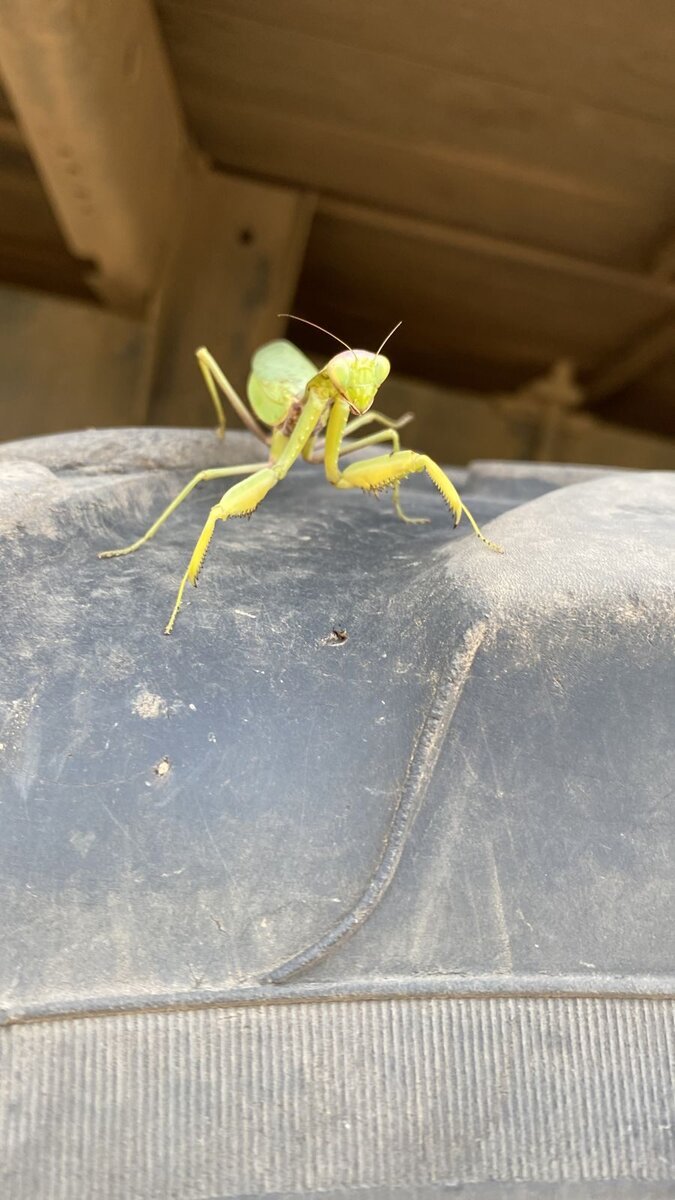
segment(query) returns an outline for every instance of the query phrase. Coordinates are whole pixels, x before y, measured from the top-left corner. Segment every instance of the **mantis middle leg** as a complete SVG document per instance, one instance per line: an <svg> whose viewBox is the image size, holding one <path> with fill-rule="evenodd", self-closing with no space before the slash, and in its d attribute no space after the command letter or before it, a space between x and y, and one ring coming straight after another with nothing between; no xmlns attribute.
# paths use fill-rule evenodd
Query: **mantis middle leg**
<svg viewBox="0 0 675 1200"><path fill-rule="evenodd" d="M229 467L205 469L196 474L167 507L150 527L145 534L126 547L98 552L98 558L110 558L122 556L132 553L152 538L161 526L198 484L206 481L230 476L250 474L260 469L260 463Z"/></svg>

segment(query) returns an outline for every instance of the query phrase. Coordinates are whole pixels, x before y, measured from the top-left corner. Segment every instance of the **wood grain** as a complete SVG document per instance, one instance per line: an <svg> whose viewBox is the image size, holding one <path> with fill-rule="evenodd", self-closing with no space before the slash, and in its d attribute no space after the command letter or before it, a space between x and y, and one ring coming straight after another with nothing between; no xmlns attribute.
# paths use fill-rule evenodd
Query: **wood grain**
<svg viewBox="0 0 675 1200"><path fill-rule="evenodd" d="M354 6L286 5L255 4L242 16L241 6L163 1L159 7L163 30L192 128L208 153L230 167L306 184L331 193L637 269L646 265L669 227L675 178L675 98L666 96L665 49L675 32L675 12L645 32L634 8L631 27L642 50L644 81L631 49L621 78L619 46L613 38L615 64L604 63L595 89L577 86L586 68L602 57L609 17L603 18L596 3L585 20L577 4L577 54L566 62L571 83L565 91L559 58L571 53L572 20L552 21L548 36L539 44L540 73L553 72L549 85L532 83L532 34L508 71L486 66L478 51L505 56L522 22L514 4L499 19L496 4L475 6L483 15L482 42L473 12L471 52L461 65L452 65L457 24L466 30L470 5L427 4L428 21L415 5L366 6L358 18ZM660 87L651 81L650 54L664 76ZM373 38L378 23L386 27L379 43ZM533 15L535 30L546 18Z"/></svg>

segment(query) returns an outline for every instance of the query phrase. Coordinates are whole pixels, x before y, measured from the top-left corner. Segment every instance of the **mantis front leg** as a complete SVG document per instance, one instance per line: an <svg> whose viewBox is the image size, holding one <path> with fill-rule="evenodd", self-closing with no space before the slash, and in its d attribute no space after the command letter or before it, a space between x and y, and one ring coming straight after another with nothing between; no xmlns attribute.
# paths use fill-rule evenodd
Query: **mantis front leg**
<svg viewBox="0 0 675 1200"><path fill-rule="evenodd" d="M341 458L356 451L387 441L391 441L393 454L400 451L400 437L395 428L388 428L347 444L342 443L339 450L339 457ZM399 519L409 524L424 524L429 523L429 518L411 518L403 511L400 501L400 481L396 481L392 486L392 493L394 508Z"/></svg>
<svg viewBox="0 0 675 1200"><path fill-rule="evenodd" d="M367 413L346 424L342 436L342 440L370 423L379 424L386 427L376 433L349 442L341 440L337 453L340 458L369 446L387 441L391 442L393 451L400 451L400 439L398 430L414 419L414 414L408 412L397 419L390 418L376 411L372 410ZM415 524L429 523L429 518L410 518L404 512L400 503L400 486L397 482L392 489L394 507L398 517L406 523ZM325 439L309 457L312 462L324 462L326 450Z"/></svg>
<svg viewBox="0 0 675 1200"><path fill-rule="evenodd" d="M414 420L414 414L409 412L404 414L399 418L390 418L374 409L369 412L347 423L342 435L343 439L348 438L360 429L369 424L374 423L384 427L388 430L397 431ZM318 463L324 461L326 443L326 439L320 439L308 457L310 461ZM352 448L363 448L363 440L359 439L358 446L345 443L339 454L349 453Z"/></svg>
<svg viewBox="0 0 675 1200"><path fill-rule="evenodd" d="M492 550L502 554L502 548L484 536L469 510L463 503L453 485L443 470L429 456L412 451L396 449L392 454L370 458L351 464L342 471L339 461L342 439L348 418L348 405L336 403L333 407L327 428L325 462L327 478L339 489L354 488L376 492L389 487L396 489L402 480L411 474L425 471L441 493L453 514L455 528L464 512L477 536Z"/></svg>

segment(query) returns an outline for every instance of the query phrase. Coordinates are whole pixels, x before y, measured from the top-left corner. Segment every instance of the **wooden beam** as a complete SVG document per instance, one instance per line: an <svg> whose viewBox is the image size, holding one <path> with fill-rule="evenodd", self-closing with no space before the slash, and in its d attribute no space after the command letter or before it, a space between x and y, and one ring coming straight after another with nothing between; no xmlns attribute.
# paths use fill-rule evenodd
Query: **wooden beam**
<svg viewBox="0 0 675 1200"><path fill-rule="evenodd" d="M675 352L675 319L669 318L654 324L638 335L628 346L620 348L617 353L600 365L588 380L585 394L586 402L602 400L620 392L643 377ZM672 286L675 273L675 236L671 235L663 241L653 258L652 265L647 277Z"/></svg>
<svg viewBox="0 0 675 1200"><path fill-rule="evenodd" d="M675 234L671 234L671 236L664 240L657 250L653 258L651 269L651 275L655 278L671 280L675 274Z"/></svg>
<svg viewBox="0 0 675 1200"><path fill-rule="evenodd" d="M675 321L671 318L656 325L638 337L635 341L598 368L588 379L585 385L586 401L596 401L617 393L633 383L675 352Z"/></svg>
<svg viewBox="0 0 675 1200"><path fill-rule="evenodd" d="M478 255L516 264L536 267L560 275L573 276L578 279L672 302L675 313L675 284L666 279L634 273L507 239L493 237L421 219L322 196L318 211L344 222L369 226L409 238L430 241L439 245L469 250Z"/></svg>
<svg viewBox="0 0 675 1200"><path fill-rule="evenodd" d="M406 427L402 435L405 446L434 455L439 461L462 466L476 459L492 458L590 464L664 470L675 470L675 441L626 429L569 408L557 408L555 427L545 430L547 445L542 445L542 413L533 402L523 407L523 398L541 391L543 380L537 380L515 393L478 394L439 387L393 375L382 389L380 405L389 416L399 416L408 411L414 412L415 420ZM568 388L559 373L558 382L563 395ZM569 390L569 399L573 398L573 385ZM551 373L550 384L556 383Z"/></svg>
<svg viewBox="0 0 675 1200"><path fill-rule="evenodd" d="M91 426L141 425L149 419L158 424L215 425L211 403L195 364L194 350L205 342L217 354L234 383L243 387L253 350L284 327L275 315L291 304L314 207L313 196L214 174L195 159L191 170L182 223L173 228L173 246L151 305L143 318L113 313L91 303L81 303L11 287L0 288L0 360L3 365L3 389L0 401L0 438L17 438Z"/></svg>
<svg viewBox="0 0 675 1200"><path fill-rule="evenodd" d="M517 304L516 274L524 268L535 268L551 281L551 304L559 305L559 284L565 278L574 283L579 297L587 297L601 287L618 315L622 303L628 315L623 334L615 332L616 350L611 343L585 363L583 405L620 391L675 351L675 282L666 274L638 274L505 240L443 226L423 220L371 209L336 199L321 197L318 214L334 218L343 225L370 227L375 235L384 229L401 239L430 243L440 249L465 250L494 265L494 278L499 278L500 264L513 264L514 280L513 304ZM551 310L537 333L540 339L554 320ZM560 353L578 354L579 347L572 344L558 348ZM540 285L542 310L545 315L545 284ZM485 312L490 313L490 296L485 297ZM487 341L494 342L495 330L492 325Z"/></svg>
<svg viewBox="0 0 675 1200"><path fill-rule="evenodd" d="M204 425L214 424L213 407L195 363L195 349L205 344L216 357L236 388L243 389L253 351L267 339L282 335L284 326L276 317L292 303L315 206L314 195L217 173L198 163L191 175L189 197L182 226L176 231L174 248L153 307L143 389L148 397L148 421L161 424Z"/></svg>
<svg viewBox="0 0 675 1200"><path fill-rule="evenodd" d="M100 297L113 306L133 312L140 312L157 285L169 234L182 200L186 162L190 153L181 109L150 0L108 0L104 3L84 4L76 0L4 0L0 25L0 52L5 86L69 247L76 256L93 261L92 282Z"/></svg>
<svg viewBox="0 0 675 1200"><path fill-rule="evenodd" d="M144 352L145 334L142 322L88 304L19 289L0 287L0 360L2 364L2 389L0 393L0 427L2 439L22 438L94 426L135 425L143 418L138 402L137 382Z"/></svg>

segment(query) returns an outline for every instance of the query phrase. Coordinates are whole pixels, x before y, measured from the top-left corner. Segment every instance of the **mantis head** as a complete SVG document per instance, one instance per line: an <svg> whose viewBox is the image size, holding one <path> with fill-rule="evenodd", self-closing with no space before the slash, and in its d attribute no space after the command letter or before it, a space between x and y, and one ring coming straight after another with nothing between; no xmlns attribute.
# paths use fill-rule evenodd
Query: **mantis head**
<svg viewBox="0 0 675 1200"><path fill-rule="evenodd" d="M357 415L364 414L371 408L378 390L390 372L390 362L384 355L363 350L344 351L333 357L324 369L331 382L350 406L353 413Z"/></svg>
<svg viewBox="0 0 675 1200"><path fill-rule="evenodd" d="M402 323L401 321L388 333L376 353L364 350L354 350L338 337L314 323L292 314L277 314L300 321L324 332L343 344L347 348L333 357L324 369L325 373L355 415L362 415L371 408L378 390L389 374L390 370L390 362L381 352L387 341Z"/></svg>

